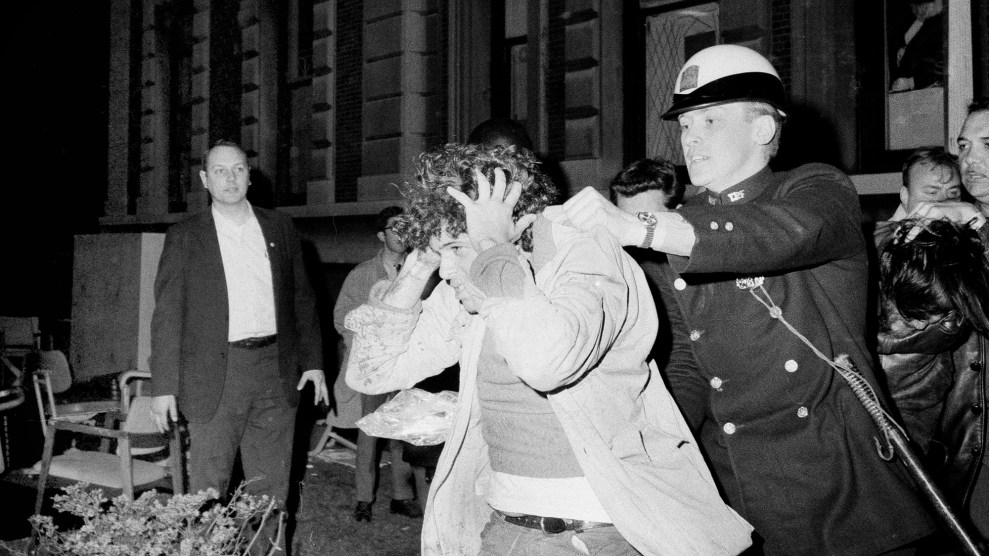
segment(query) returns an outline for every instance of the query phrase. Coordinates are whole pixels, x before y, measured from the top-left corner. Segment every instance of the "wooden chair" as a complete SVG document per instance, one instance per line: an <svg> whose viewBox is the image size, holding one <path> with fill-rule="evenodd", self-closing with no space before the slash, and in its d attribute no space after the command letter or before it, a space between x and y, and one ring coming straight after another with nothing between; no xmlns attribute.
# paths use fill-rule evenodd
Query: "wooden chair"
<svg viewBox="0 0 989 556"><path fill-rule="evenodd" d="M98 415L118 411L122 405L120 399L113 399L67 403L58 403L56 395L63 394L71 388L73 380L68 360L63 352L56 350L43 350L38 353L38 368L33 375L33 385L40 419L39 419L43 435L47 438L49 421L56 420L80 423L89 421Z"/></svg>
<svg viewBox="0 0 989 556"><path fill-rule="evenodd" d="M110 491L118 491L133 500L135 492L158 486L167 486L169 477L173 494L184 494L184 457L179 427L175 425L169 433L159 433L155 427L151 415L152 398L134 394L138 387L133 382L150 379L149 372L131 371L119 377L121 400L113 421L122 422L122 427L89 425L60 419L48 419L43 457L40 466L35 513L40 513L49 476L71 482L86 482ZM117 446L116 453L71 449L60 455L53 455L56 434L64 431L116 440ZM162 454L167 449L168 456L163 464L134 457Z"/></svg>

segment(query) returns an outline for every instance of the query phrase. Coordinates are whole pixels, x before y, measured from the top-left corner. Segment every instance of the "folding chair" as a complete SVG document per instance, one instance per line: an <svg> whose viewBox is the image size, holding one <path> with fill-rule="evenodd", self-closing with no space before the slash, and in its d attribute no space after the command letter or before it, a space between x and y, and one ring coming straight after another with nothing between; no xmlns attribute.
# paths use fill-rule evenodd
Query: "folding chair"
<svg viewBox="0 0 989 556"><path fill-rule="evenodd" d="M339 428L356 428L355 421L361 418L361 395L347 386L341 373L336 379L333 393L335 401L335 408L329 411L324 419L320 420L316 424L325 424L326 428L321 437L309 454L313 456L323 451L327 447L339 444L356 452L356 444L343 437L334 431L334 427Z"/></svg>

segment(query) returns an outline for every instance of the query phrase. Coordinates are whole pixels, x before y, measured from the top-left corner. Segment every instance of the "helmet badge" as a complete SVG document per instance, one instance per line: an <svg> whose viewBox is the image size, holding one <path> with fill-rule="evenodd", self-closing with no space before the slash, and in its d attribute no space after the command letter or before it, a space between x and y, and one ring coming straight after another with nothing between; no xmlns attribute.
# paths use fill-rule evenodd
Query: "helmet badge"
<svg viewBox="0 0 989 556"><path fill-rule="evenodd" d="M677 92L682 92L689 89L695 89L698 85L699 66L695 65L691 65L683 69L681 75L679 91Z"/></svg>

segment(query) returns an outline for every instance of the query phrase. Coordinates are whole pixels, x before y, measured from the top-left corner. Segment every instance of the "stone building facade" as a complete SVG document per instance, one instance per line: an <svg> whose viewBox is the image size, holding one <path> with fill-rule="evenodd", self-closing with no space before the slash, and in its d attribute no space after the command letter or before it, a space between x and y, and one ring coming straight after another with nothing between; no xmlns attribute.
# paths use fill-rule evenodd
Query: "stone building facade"
<svg viewBox="0 0 989 556"><path fill-rule="evenodd" d="M873 33L868 25L884 26L883 2L768 0L697 1L649 0L111 0L110 93L108 180L103 227L162 226L207 206L207 194L199 182L200 154L216 138L237 139L247 150L253 168L251 202L291 213L324 263L354 263L373 254L372 215L385 206L402 202L398 185L412 179L417 155L431 146L465 139L471 128L494 114L523 120L541 155L559 164L571 193L589 185L604 189L612 176L629 161L645 155L677 157L676 125L657 120L684 57L708 44L727 42L748 45L766 54L779 70L795 109L783 162L823 159L858 175L863 192L888 192L898 156L861 129L875 121L870 107L886 96L882 85L869 85L883 70L884 32ZM943 98L948 122L974 93L984 94L986 0L946 0L955 28L969 29L968 70L954 72ZM953 46L948 61L966 67Z"/></svg>

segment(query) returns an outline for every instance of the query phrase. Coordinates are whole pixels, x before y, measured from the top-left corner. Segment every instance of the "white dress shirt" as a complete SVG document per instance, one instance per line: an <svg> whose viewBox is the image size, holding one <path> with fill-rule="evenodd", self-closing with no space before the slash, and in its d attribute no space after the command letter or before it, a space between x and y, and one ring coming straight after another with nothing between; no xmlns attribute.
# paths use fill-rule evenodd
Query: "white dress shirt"
<svg viewBox="0 0 989 556"><path fill-rule="evenodd" d="M247 222L240 225L225 217L213 207L212 212L219 242L227 289L229 316L228 341L235 341L247 338L273 335L277 333L272 276L266 241L252 208Z"/></svg>

